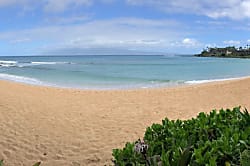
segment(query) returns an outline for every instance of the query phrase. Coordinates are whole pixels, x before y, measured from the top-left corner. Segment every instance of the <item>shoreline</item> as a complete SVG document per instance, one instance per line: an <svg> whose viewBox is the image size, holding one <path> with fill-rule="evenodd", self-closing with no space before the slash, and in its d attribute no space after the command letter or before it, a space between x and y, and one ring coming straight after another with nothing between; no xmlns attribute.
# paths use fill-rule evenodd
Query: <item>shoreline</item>
<svg viewBox="0 0 250 166"><path fill-rule="evenodd" d="M166 116L170 119L188 119L194 117L200 112L209 112L213 109L228 108L232 108L236 106L240 106L250 109L250 77L232 80L166 88L156 88L129 90L90 90L68 89L30 85L7 81L0 81L0 88L1 92L0 101L0 130L2 134L0 136L0 159L4 159L5 165L31 165L38 161L42 161L42 165L50 166L55 165L100 165L111 164L112 155L112 149L123 147L127 141L133 141L143 137L146 128L154 123L160 123Z"/></svg>
<svg viewBox="0 0 250 166"><path fill-rule="evenodd" d="M240 76L238 77L225 78L211 79L195 80L183 81L182 83L176 82L171 84L159 85L155 85L147 87L138 87L124 88L126 87L120 88L115 87L113 88L103 88L85 87L87 88L81 87L72 87L62 86L50 83L43 83L42 81L32 78L30 78L26 77L31 80L31 82L21 81L15 80L11 78L9 79L0 79L0 81L5 81L10 82L27 85L34 86L48 87L52 88L67 89L73 90L92 91L116 91L123 90L121 91L134 90L154 89L179 88L178 87L186 86L201 85L201 84L214 83L228 81L238 80L250 78L250 76ZM14 76L17 77L23 78L22 76Z"/></svg>

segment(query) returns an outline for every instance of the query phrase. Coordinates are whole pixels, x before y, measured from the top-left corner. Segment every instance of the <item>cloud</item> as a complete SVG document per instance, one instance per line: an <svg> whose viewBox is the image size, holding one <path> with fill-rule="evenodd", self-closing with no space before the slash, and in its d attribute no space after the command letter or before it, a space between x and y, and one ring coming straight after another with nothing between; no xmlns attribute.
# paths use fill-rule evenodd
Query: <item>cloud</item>
<svg viewBox="0 0 250 166"><path fill-rule="evenodd" d="M14 31L4 32L0 33L0 40L9 43L19 42L23 39L29 39L33 45L36 45L36 50L40 50L42 52L46 52L56 50L74 49L79 50L95 48L113 48L139 50L151 51L152 50L167 50L170 46L169 42L182 38L182 32L176 30L183 27L175 21L161 19L157 20L148 19L130 18L116 18L118 19L100 20L90 20L82 23L71 25L57 25Z"/></svg>
<svg viewBox="0 0 250 166"><path fill-rule="evenodd" d="M38 1L30 0L0 0L0 8L14 6L18 6L22 8L23 9L28 9L32 8L33 10L37 9L41 9L46 12L51 13L60 13L64 12L68 10L74 10L77 8L87 7L90 6L95 3L99 2L107 4L113 3L116 0L42 0Z"/></svg>
<svg viewBox="0 0 250 166"><path fill-rule="evenodd" d="M188 38L184 38L186 39L183 39L182 43L185 44L190 45L194 45L196 42L196 40Z"/></svg>
<svg viewBox="0 0 250 166"><path fill-rule="evenodd" d="M48 12L55 12L55 13L59 12L63 12L68 9L71 8L86 6L90 5L92 2L92 0L45 0L46 5L44 6L44 10Z"/></svg>
<svg viewBox="0 0 250 166"><path fill-rule="evenodd" d="M22 5L29 2L29 0L0 0L0 7L3 7L15 5Z"/></svg>
<svg viewBox="0 0 250 166"><path fill-rule="evenodd" d="M200 44L196 39L188 38L184 38L181 43L185 46L189 47L193 47L201 45Z"/></svg>
<svg viewBox="0 0 250 166"><path fill-rule="evenodd" d="M241 44L241 42L236 40L226 40L228 41L223 41L223 43L227 45L231 45L236 46Z"/></svg>
<svg viewBox="0 0 250 166"><path fill-rule="evenodd" d="M100 1L107 4L115 2L117 0L102 0Z"/></svg>
<svg viewBox="0 0 250 166"><path fill-rule="evenodd" d="M158 1L152 0L126 0L128 4L133 5L144 5L156 8L165 12L173 13L171 12L180 13L187 13L207 16L211 18L221 18L226 17L232 19L241 19L250 18L250 0L219 0L221 1L215 0L188 0L190 1L184 0L156 0Z"/></svg>
<svg viewBox="0 0 250 166"><path fill-rule="evenodd" d="M29 38L21 38L19 39L11 40L10 43L14 44L28 42L32 40Z"/></svg>
<svg viewBox="0 0 250 166"><path fill-rule="evenodd" d="M158 9L164 12L171 13L181 13L185 14L190 13L188 14L204 15L208 17L216 19L219 18L228 18L237 20L238 19L250 19L250 0L219 0L221 1L215 0L181 0L124 0L128 5L142 6L146 6ZM0 0L0 7L16 6L20 6L22 8L26 8L31 6L36 9L41 9L46 12L53 13L60 13L64 12L68 10L73 10L77 8L80 9L80 8L93 5L93 4L98 5L98 2L107 4L116 2L113 0L42 0L38 1L30 0Z"/></svg>
<svg viewBox="0 0 250 166"><path fill-rule="evenodd" d="M47 17L44 22L50 24L68 24L81 23L86 21L90 19L92 17L89 15L80 15L78 16L59 17Z"/></svg>
<svg viewBox="0 0 250 166"><path fill-rule="evenodd" d="M78 8L91 5L94 1L95 0L42 0L38 1L30 0L0 0L0 8L14 6L18 6L22 8L22 9L31 8L34 10L37 9L41 9L45 11L45 12L49 12L58 13L63 12L67 10L73 10L76 8Z"/></svg>

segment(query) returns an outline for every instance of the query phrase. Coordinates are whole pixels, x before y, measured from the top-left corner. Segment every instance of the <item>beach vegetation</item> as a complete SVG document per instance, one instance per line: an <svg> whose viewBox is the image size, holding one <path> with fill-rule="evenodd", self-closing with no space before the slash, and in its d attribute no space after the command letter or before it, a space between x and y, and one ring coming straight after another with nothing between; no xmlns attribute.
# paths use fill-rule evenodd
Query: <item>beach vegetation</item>
<svg viewBox="0 0 250 166"><path fill-rule="evenodd" d="M247 47L242 47L236 48L235 46L231 46L223 48L212 47L208 47L204 49L203 50L200 54L195 55L195 56L202 57L216 57L233 58L250 58L250 45L245 46Z"/></svg>
<svg viewBox="0 0 250 166"><path fill-rule="evenodd" d="M250 113L246 110L241 110L239 106L231 110L229 109L222 109L218 111L214 110L208 114L204 113L200 113L197 117L187 120L172 120L166 119L162 120L162 124L154 124L150 127L147 128L144 136L143 141L139 140L131 143L127 143L123 149L113 149L114 164L118 166L141 165L151 165L156 166L160 165L169 166L209 166L223 165L230 166L239 165L244 166L249 165L250 161Z"/></svg>

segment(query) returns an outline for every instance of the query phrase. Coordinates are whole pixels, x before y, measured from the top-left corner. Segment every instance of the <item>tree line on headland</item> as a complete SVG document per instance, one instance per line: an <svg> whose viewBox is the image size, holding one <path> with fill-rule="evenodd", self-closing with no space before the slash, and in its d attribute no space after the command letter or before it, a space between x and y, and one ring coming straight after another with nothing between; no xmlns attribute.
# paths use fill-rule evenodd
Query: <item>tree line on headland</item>
<svg viewBox="0 0 250 166"><path fill-rule="evenodd" d="M214 48L208 47L201 52L200 54L196 54L195 56L202 57L217 57L234 58L250 58L250 45L246 45L245 47L240 47L236 48L235 46L231 46L223 48L219 48L215 47Z"/></svg>

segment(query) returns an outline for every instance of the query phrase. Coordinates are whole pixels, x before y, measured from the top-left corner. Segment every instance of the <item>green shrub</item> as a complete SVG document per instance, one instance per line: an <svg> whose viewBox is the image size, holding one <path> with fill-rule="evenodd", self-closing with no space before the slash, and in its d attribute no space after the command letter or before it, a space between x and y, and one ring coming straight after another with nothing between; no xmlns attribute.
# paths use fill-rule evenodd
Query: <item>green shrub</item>
<svg viewBox="0 0 250 166"><path fill-rule="evenodd" d="M221 110L217 113L215 109L209 114L201 113L195 118L188 120L177 120L175 121L167 119L163 120L161 124L154 124L145 131L144 140L148 147L145 156L135 151L134 146L138 141L134 143L127 143L123 149L113 149L114 165L123 165L127 166L132 165L155 165L178 166L190 165L193 166L204 166L227 165L225 166L234 165L244 165L246 162L249 166L250 154L249 156L250 145L250 116L247 110L241 112L239 107L232 110ZM160 161L153 160L159 155Z"/></svg>
<svg viewBox="0 0 250 166"><path fill-rule="evenodd" d="M241 155L241 159L240 160L241 166L249 166L250 164L250 150L246 150L248 149L244 150L242 154Z"/></svg>

